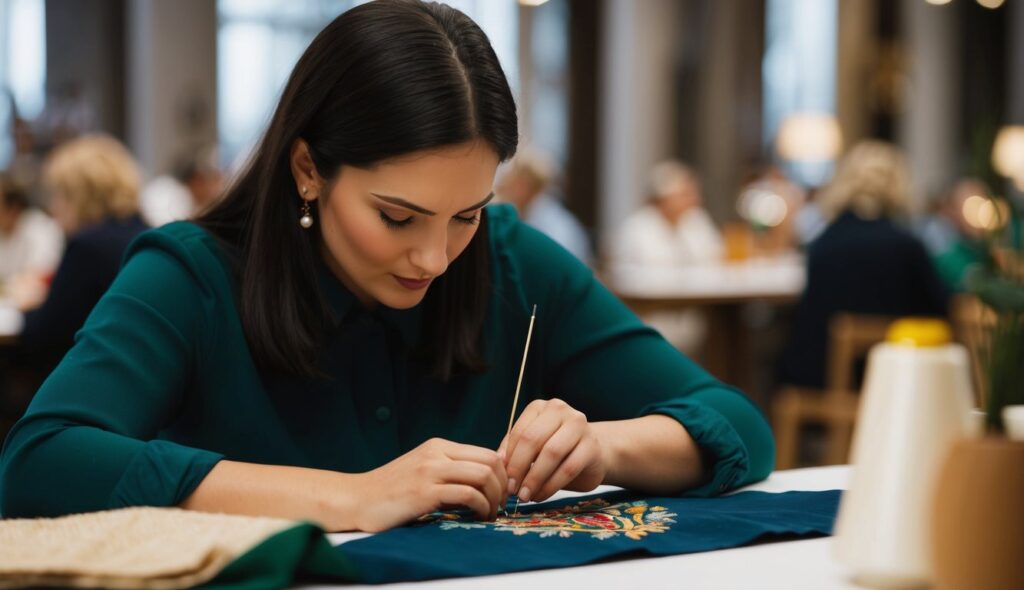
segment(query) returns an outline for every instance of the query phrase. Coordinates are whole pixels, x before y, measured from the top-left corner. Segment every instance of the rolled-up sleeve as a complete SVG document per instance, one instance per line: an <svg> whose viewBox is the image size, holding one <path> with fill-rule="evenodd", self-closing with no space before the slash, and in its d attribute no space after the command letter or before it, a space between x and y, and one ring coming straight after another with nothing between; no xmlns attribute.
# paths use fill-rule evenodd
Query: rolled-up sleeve
<svg viewBox="0 0 1024 590"><path fill-rule="evenodd" d="M766 478L774 466L775 447L770 427L760 409L740 391L715 379L646 325L592 275L590 271L546 237L519 223L507 232L506 246L513 252L507 256L521 265L517 273L527 302L540 302L537 323L538 350L543 362L545 394L560 397L595 421L625 419L660 413L678 420L698 445L707 471L705 481L688 495L714 495Z"/></svg>
<svg viewBox="0 0 1024 590"><path fill-rule="evenodd" d="M187 497L222 456L158 439L160 431L174 420L193 377L201 367L202 349L210 324L203 319L208 308L200 280L188 270L187 251L169 240L160 248L160 237L144 234L129 251L127 263L77 335L74 346L36 394L24 417L12 428L0 456L0 514L6 517L50 516L134 505L173 506Z"/></svg>

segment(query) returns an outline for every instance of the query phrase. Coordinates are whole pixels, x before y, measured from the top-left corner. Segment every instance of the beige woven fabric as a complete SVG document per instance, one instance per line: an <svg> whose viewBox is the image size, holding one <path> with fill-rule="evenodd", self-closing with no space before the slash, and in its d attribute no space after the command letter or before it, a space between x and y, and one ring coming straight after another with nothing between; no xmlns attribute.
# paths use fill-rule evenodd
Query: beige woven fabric
<svg viewBox="0 0 1024 590"><path fill-rule="evenodd" d="M0 589L42 585L51 586L168 589L184 588L208 581L233 560L269 537L298 523L279 519L204 513L171 508L128 508L119 510L74 515L52 519L28 519L0 520Z"/></svg>

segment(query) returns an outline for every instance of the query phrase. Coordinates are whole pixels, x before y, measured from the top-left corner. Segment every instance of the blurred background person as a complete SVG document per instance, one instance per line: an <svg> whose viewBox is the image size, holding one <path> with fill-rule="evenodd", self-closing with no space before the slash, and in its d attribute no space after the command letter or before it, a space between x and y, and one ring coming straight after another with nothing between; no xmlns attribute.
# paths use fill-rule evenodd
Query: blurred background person
<svg viewBox="0 0 1024 590"><path fill-rule="evenodd" d="M919 234L932 257L938 272L948 288L956 292L966 291L966 282L970 272L988 259L988 249L985 241L986 229L972 213L988 200L992 190L981 180L976 178L963 178L939 199L934 211L924 217L919 225Z"/></svg>
<svg viewBox="0 0 1024 590"><path fill-rule="evenodd" d="M627 218L615 236L611 251L610 264L613 269L632 269L644 271L666 271L688 267L720 263L724 253L723 239L703 205L700 180L692 169L678 161L670 160L656 164L650 172L648 182L648 203ZM702 313L694 308L680 311L662 311L649 314L642 318L679 349L692 356L698 355L704 342L708 325Z"/></svg>
<svg viewBox="0 0 1024 590"><path fill-rule="evenodd" d="M216 146L210 145L187 153L179 157L172 173L158 177L145 186L140 197L140 209L142 217L149 225L156 227L175 221L187 219L201 212L217 200L223 188L223 174L218 164L218 153Z"/></svg>
<svg viewBox="0 0 1024 590"><path fill-rule="evenodd" d="M589 237L583 226L550 190L554 174L550 160L537 153L525 151L516 156L503 173L496 190L497 196L515 206L524 222L544 233L588 266L593 266L593 254Z"/></svg>
<svg viewBox="0 0 1024 590"><path fill-rule="evenodd" d="M808 191L806 198L793 219L793 228L795 240L798 246L805 248L824 233L829 224L829 220L823 212L817 199L817 191L812 189Z"/></svg>
<svg viewBox="0 0 1024 590"><path fill-rule="evenodd" d="M664 161L654 166L649 174L648 188L649 202L629 217L620 228L611 252L612 265L666 268L719 262L722 258L724 249L720 233L704 207L699 178L691 168L677 161Z"/></svg>
<svg viewBox="0 0 1024 590"><path fill-rule="evenodd" d="M834 179L817 196L818 207L830 225L808 247L806 288L797 306L791 337L781 359L780 382L788 384L821 388L825 382L829 321L835 313L843 312L890 316L945 316L950 296L938 275L924 246L919 239L897 223L909 210L909 175L904 155L891 144L878 141L865 141L855 146L840 163Z"/></svg>
<svg viewBox="0 0 1024 590"><path fill-rule="evenodd" d="M38 308L28 311L18 341L20 355L24 361L45 374L72 345L75 332L79 329L97 301L107 289L118 271L123 253L132 239L147 227L138 214L139 170L134 159L118 141L105 135L92 135L73 140L56 148L43 165L42 185L49 198L50 210L67 237L67 245L46 298Z"/></svg>
<svg viewBox="0 0 1024 590"><path fill-rule="evenodd" d="M741 188L737 202L737 210L754 234L754 255L770 257L791 254L800 244L794 222L805 203L807 193L798 185L787 178L777 165L766 165L756 174L751 175ZM728 235L726 235L726 257L730 259L741 257L730 256Z"/></svg>
<svg viewBox="0 0 1024 590"><path fill-rule="evenodd" d="M3 286L3 295L17 299L18 284L33 290L35 284L44 283L50 278L60 259L64 244L64 238L60 226L44 212L31 206L27 192L7 174L0 172L0 282Z"/></svg>

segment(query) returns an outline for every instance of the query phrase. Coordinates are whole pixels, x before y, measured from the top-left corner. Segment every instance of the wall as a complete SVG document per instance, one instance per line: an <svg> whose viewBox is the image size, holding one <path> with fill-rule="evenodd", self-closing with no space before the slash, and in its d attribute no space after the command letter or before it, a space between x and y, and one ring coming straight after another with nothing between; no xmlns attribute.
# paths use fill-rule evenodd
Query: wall
<svg viewBox="0 0 1024 590"><path fill-rule="evenodd" d="M202 144L215 142L217 138L216 111L216 37L217 27L216 2L209 0L176 0L172 2L157 0L131 0L126 10L128 62L127 69L128 139L149 177L167 173L182 154Z"/></svg>

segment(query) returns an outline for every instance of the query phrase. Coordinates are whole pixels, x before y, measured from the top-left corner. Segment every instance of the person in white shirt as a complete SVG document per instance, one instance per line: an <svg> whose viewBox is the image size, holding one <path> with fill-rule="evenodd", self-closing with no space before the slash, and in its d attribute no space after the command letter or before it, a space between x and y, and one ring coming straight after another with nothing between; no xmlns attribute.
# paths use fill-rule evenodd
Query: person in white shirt
<svg viewBox="0 0 1024 590"><path fill-rule="evenodd" d="M209 145L188 154L178 160L173 174L160 176L148 183L143 189L140 195L140 211L143 218L150 226L158 227L171 222L187 219L203 211L218 199L223 188L223 175L218 165L218 154L215 147Z"/></svg>
<svg viewBox="0 0 1024 590"><path fill-rule="evenodd" d="M45 213L29 206L27 194L5 174L0 174L0 281L4 286L5 295L10 296L9 290L16 284L41 282L54 271L61 258L64 246L64 237L60 226Z"/></svg>
<svg viewBox="0 0 1024 590"><path fill-rule="evenodd" d="M689 167L674 161L666 161L655 166L650 173L649 186L650 201L626 220L620 229L613 253L614 264L670 268L688 265L709 263L721 260L724 248L721 236L704 207L699 179Z"/></svg>
<svg viewBox="0 0 1024 590"><path fill-rule="evenodd" d="M610 254L610 267L643 270L666 270L717 263L723 259L724 247L720 233L704 208L699 178L693 170L678 161L665 161L653 166L649 176L648 187L649 202L627 219L616 234ZM659 312L643 317L645 321L657 329L673 344L689 355L697 354L704 340L707 328L705 319L698 310L685 310L681 312Z"/></svg>
<svg viewBox="0 0 1024 590"><path fill-rule="evenodd" d="M497 196L515 206L524 222L545 234L571 253L588 266L593 266L593 254L589 237L582 225L549 190L553 176L552 167L548 160L538 154L523 152L518 155L508 166L502 175L496 191Z"/></svg>

